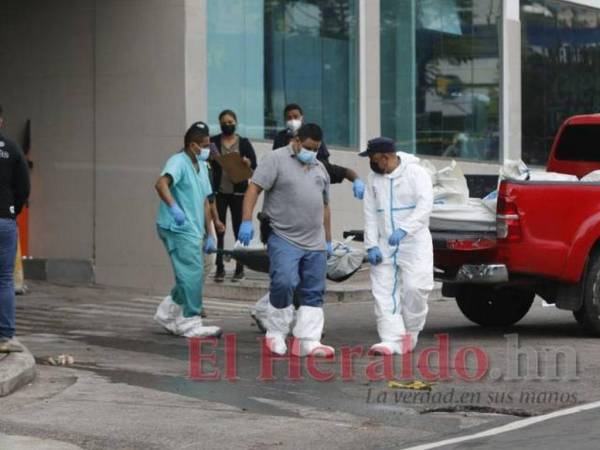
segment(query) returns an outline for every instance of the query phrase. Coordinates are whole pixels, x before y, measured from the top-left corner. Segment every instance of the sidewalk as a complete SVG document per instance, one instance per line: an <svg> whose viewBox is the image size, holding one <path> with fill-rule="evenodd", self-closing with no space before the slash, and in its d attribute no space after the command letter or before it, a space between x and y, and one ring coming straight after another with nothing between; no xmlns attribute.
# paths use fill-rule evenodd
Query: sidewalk
<svg viewBox="0 0 600 450"><path fill-rule="evenodd" d="M41 439L32 437L24 436L7 435L7 434L0 433L0 449L21 450L30 450L34 449L39 450L81 450L81 447L63 442L50 439Z"/></svg>
<svg viewBox="0 0 600 450"><path fill-rule="evenodd" d="M269 286L269 274L258 272L245 268L245 279L239 282L231 282L235 267L234 261L224 263L227 275L223 282L214 282L214 268L206 279L204 293L206 297L231 300L256 301L268 292ZM348 280L339 283L328 280L324 299L326 303L352 303L372 300L370 273L370 267L366 264ZM435 287L429 298L430 301L437 301L442 299L441 290L441 283L435 283Z"/></svg>
<svg viewBox="0 0 600 450"><path fill-rule="evenodd" d="M4 354L0 354L0 397L8 395L19 388L31 382L35 377L35 361L33 356L28 349L15 339L14 342L23 348L23 352Z"/></svg>

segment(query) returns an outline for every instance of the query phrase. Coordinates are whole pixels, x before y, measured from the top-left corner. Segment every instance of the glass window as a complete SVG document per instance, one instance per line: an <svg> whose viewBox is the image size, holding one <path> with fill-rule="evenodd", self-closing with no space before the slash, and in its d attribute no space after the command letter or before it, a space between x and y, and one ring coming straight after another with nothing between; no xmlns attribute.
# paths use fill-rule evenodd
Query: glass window
<svg viewBox="0 0 600 450"><path fill-rule="evenodd" d="M206 119L214 135L220 133L218 114L225 109L233 109L238 117L238 133L248 138L264 138L264 32L264 0L207 0L207 54L208 115Z"/></svg>
<svg viewBox="0 0 600 450"><path fill-rule="evenodd" d="M237 113L240 124L240 132L251 138L270 139L285 125L283 110L287 103L297 103L303 108L305 121L319 123L324 131L324 139L328 144L346 147L357 146L358 137L358 0L208 0L208 100L209 124L218 131L217 114L224 109L233 109Z"/></svg>
<svg viewBox="0 0 600 450"><path fill-rule="evenodd" d="M553 139L561 124L568 116L597 112L600 108L600 10L575 5L565 2L536 0L538 1L521 1L522 55L522 157L525 162L532 165L545 165L552 146Z"/></svg>
<svg viewBox="0 0 600 450"><path fill-rule="evenodd" d="M476 160L499 160L499 99L501 70L499 29L501 22L501 0L381 0L381 122L382 134L394 138L402 149L418 154L443 156Z"/></svg>

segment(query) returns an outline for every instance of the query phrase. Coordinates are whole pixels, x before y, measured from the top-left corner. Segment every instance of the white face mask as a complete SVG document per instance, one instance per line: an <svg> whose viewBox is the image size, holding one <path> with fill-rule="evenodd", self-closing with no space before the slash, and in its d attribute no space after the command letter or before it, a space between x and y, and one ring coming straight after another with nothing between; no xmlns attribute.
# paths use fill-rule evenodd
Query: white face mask
<svg viewBox="0 0 600 450"><path fill-rule="evenodd" d="M209 159L210 153L210 147L205 147L201 149L201 151L197 156L198 161L206 161Z"/></svg>
<svg viewBox="0 0 600 450"><path fill-rule="evenodd" d="M293 119L286 122L286 126L290 131L295 132L300 128L302 124L302 120L300 119Z"/></svg>

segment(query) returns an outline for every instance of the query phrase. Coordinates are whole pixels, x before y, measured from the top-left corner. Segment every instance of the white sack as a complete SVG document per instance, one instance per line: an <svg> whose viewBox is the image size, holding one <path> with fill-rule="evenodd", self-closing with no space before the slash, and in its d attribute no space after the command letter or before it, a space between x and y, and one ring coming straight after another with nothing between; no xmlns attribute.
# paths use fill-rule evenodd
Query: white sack
<svg viewBox="0 0 600 450"><path fill-rule="evenodd" d="M472 198L465 204L435 204L430 219L430 230L435 231L471 231L496 232L496 205L495 201L485 201L481 199Z"/></svg>

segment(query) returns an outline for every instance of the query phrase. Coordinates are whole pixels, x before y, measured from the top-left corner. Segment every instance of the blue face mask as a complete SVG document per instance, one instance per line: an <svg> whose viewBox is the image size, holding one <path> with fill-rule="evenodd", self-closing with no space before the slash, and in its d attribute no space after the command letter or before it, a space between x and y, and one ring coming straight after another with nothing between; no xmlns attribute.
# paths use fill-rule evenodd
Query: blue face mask
<svg viewBox="0 0 600 450"><path fill-rule="evenodd" d="M304 148L301 148L300 152L298 152L297 157L298 160L302 163L306 165L309 165L315 162L317 155L315 151L308 150Z"/></svg>
<svg viewBox="0 0 600 450"><path fill-rule="evenodd" d="M202 148L200 154L197 155L197 157L198 161L203 162L208 160L210 155L210 148L208 147L204 147L206 148Z"/></svg>

